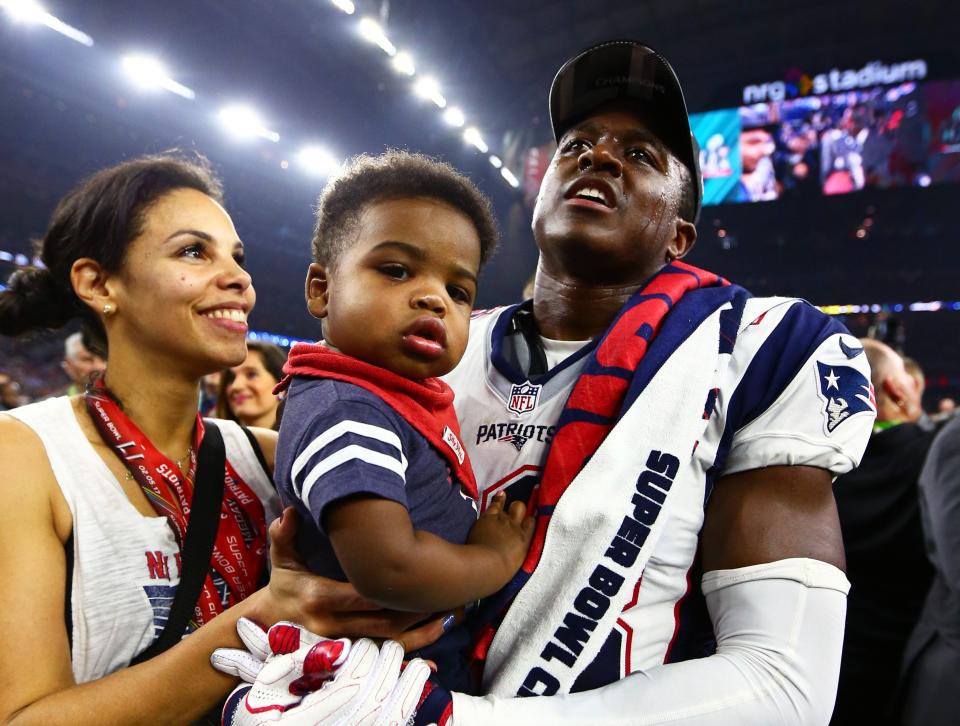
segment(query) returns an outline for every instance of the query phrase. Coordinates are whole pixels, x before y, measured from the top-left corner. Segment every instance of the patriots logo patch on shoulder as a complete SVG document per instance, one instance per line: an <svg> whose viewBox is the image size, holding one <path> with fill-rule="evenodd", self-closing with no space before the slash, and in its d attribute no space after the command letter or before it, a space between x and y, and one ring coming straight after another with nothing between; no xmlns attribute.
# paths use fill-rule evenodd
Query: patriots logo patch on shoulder
<svg viewBox="0 0 960 726"><path fill-rule="evenodd" d="M527 413L534 410L537 405L542 385L535 385L528 381L521 384L512 386L510 392L507 403L507 410L518 415Z"/></svg>
<svg viewBox="0 0 960 726"><path fill-rule="evenodd" d="M859 413L876 411L876 406L873 388L865 376L858 370L850 366L825 364L817 361L818 394L825 403L824 413L826 433L832 433L840 424Z"/></svg>

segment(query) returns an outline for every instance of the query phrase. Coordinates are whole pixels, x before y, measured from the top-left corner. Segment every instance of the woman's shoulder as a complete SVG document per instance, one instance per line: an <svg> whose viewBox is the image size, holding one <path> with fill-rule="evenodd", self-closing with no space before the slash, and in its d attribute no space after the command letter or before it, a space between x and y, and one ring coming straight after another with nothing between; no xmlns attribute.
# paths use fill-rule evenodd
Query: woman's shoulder
<svg viewBox="0 0 960 726"><path fill-rule="evenodd" d="M236 455L249 449L260 462L268 477L272 476L277 441L278 435L276 431L260 427L244 427L238 422L227 419L212 418L208 421L217 426L224 438L227 445L228 457L231 457L231 448Z"/></svg>
<svg viewBox="0 0 960 726"><path fill-rule="evenodd" d="M69 398L64 397L43 400L0 413L0 450L4 455L2 460L16 463L12 470L17 471L38 454L46 458L45 449L38 427L47 422L54 422L70 410Z"/></svg>
<svg viewBox="0 0 960 726"><path fill-rule="evenodd" d="M0 497L16 511L25 511L34 508L27 504L29 500L42 507L44 499L52 506L55 528L63 540L67 537L71 526L69 510L57 484L45 445L39 434L24 420L38 411L22 410L45 405L55 409L47 400L16 409L17 415L7 412L0 414L0 461L5 462L5 474L0 479Z"/></svg>

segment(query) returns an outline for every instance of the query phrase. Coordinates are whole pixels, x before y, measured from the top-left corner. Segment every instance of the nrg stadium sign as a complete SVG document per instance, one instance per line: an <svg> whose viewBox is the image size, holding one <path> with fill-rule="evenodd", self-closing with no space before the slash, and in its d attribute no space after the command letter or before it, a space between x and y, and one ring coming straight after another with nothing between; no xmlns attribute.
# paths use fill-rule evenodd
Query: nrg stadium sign
<svg viewBox="0 0 960 726"><path fill-rule="evenodd" d="M812 76L797 70L790 71L783 81L775 81L745 86L743 90L743 103L747 105L757 103L782 100L810 95L821 95L890 84L923 80L927 74L927 63L922 58L888 65L878 61L870 62L862 68L841 70L834 68L828 72Z"/></svg>

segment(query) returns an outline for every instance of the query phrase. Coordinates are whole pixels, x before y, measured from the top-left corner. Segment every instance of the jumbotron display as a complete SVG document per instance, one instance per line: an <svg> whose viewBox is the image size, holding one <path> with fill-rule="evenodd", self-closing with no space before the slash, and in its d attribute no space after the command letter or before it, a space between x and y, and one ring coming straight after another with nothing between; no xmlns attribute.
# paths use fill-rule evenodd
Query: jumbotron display
<svg viewBox="0 0 960 726"><path fill-rule="evenodd" d="M704 204L768 201L786 197L843 194L867 188L925 187L935 183L960 181L960 80L921 83L906 82L895 85L766 102L690 115L691 127L701 147L701 164L704 181Z"/></svg>

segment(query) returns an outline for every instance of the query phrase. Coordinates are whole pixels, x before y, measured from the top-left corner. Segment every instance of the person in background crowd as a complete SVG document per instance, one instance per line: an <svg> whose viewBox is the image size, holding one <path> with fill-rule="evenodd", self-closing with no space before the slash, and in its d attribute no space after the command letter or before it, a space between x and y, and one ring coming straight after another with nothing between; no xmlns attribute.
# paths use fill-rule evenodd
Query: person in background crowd
<svg viewBox="0 0 960 726"><path fill-rule="evenodd" d="M739 142L742 170L741 177L737 186L734 201L747 202L766 201L776 199L780 193L774 163L776 125L768 123L765 108L761 106L757 108L746 108L741 112L742 126Z"/></svg>
<svg viewBox="0 0 960 726"><path fill-rule="evenodd" d="M932 444L919 479L920 508L926 550L934 571L933 583L927 595L922 612L906 646L902 670L902 707L899 722L906 726L954 726L960 712L960 416L948 422ZM899 579L903 573L896 567L890 570Z"/></svg>
<svg viewBox="0 0 960 726"><path fill-rule="evenodd" d="M829 129L821 135L821 174L823 178L823 194L841 194L862 189L865 183L865 174L862 155L864 143L869 135L866 110L861 107L849 107L844 110L836 128Z"/></svg>
<svg viewBox="0 0 960 726"><path fill-rule="evenodd" d="M953 398L947 397L939 399L935 416L936 418L948 418L954 415L956 411L956 402Z"/></svg>
<svg viewBox="0 0 960 726"><path fill-rule="evenodd" d="M918 362L912 358L904 356L903 359L905 369L914 381L916 388L916 394L915 398L919 408L918 416L926 415L923 408L923 397L926 387L926 377L922 368Z"/></svg>
<svg viewBox="0 0 960 726"><path fill-rule="evenodd" d="M209 667L210 652L218 646L241 644L235 633L240 615L268 625L280 620L300 619L322 632L396 635L423 615L352 612L371 608L352 592L285 566L282 552L292 553L292 515L274 527L272 586L258 590L266 578L267 524L277 516L278 497L262 461L272 467L276 433L256 428L249 439L234 422L199 420L197 404L201 376L245 360L246 317L256 300L250 277L243 267L243 245L221 202L221 187L205 160L162 155L137 158L93 175L59 201L41 245L42 267L20 268L0 295L0 334L15 335L42 328L60 328L77 317L105 341L110 365L83 395L50 399L0 414L0 460L6 467L0 482L0 641L0 721L5 723L156 724L193 722L223 698L237 681ZM199 560L199 597L181 626L196 631L142 663L130 664L163 633L187 560L180 557L191 518L194 483L224 491L210 511L217 525L210 565ZM209 481L196 482L210 437L219 434L226 452L225 464L214 464ZM430 639L440 634L438 624L426 628Z"/></svg>
<svg viewBox="0 0 960 726"><path fill-rule="evenodd" d="M910 632L916 622L933 574L924 550L919 508L917 483L923 462L939 428L922 415L917 379L908 372L904 359L885 343L862 338L877 402L877 420L859 468L837 478L834 485L847 559L847 574L851 583L837 701L831 723L838 726L866 723L894 725L893 699L903 653Z"/></svg>
<svg viewBox="0 0 960 726"><path fill-rule="evenodd" d="M222 372L218 371L213 373L205 375L201 380L198 409L203 416L213 416L218 410L219 391L222 378ZM218 418L226 418L225 416L217 414Z"/></svg>
<svg viewBox="0 0 960 726"><path fill-rule="evenodd" d="M283 377L282 369L286 359L286 353L279 346L259 341L247 341L248 352L244 362L222 373L217 394L216 415L220 418L236 421L247 427L253 426L277 430L279 426L278 415L279 400L272 390Z"/></svg>
<svg viewBox="0 0 960 726"><path fill-rule="evenodd" d="M24 403L20 390L19 384L7 373L0 371L0 411L8 410L16 408Z"/></svg>
<svg viewBox="0 0 960 726"><path fill-rule="evenodd" d="M88 349L84 344L83 333L75 332L66 338L64 344L64 357L61 363L61 367L71 381L61 395L73 396L83 392L94 374L101 372L106 368L106 361L100 356Z"/></svg>

